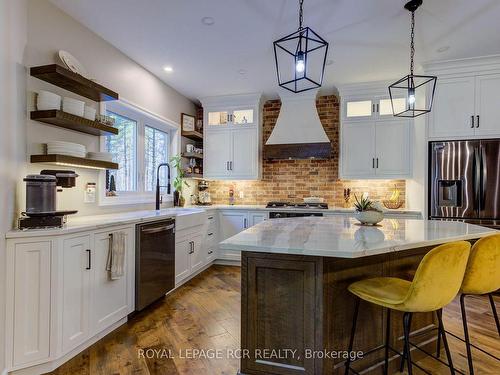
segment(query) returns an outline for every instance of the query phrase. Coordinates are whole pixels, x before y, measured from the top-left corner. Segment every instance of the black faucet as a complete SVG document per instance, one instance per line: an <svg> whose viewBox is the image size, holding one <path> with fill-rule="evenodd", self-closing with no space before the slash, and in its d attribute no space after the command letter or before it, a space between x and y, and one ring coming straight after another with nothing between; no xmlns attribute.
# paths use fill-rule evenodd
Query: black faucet
<svg viewBox="0 0 500 375"><path fill-rule="evenodd" d="M160 163L157 168L156 183L156 210L160 210L160 187L159 172L161 167L163 166L167 166L168 170L167 179L168 177L167 186L167 194L171 194L170 174L170 165L167 163Z"/></svg>

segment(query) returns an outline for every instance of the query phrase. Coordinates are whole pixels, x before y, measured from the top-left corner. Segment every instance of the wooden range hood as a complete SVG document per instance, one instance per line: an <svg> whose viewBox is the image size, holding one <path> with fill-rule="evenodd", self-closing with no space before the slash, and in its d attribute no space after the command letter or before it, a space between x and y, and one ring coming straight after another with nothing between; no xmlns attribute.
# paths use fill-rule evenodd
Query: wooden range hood
<svg viewBox="0 0 500 375"><path fill-rule="evenodd" d="M283 90L280 94L282 104L278 118L275 126L263 149L263 155L264 159L327 159L331 157L332 148L331 143L320 121L316 107L316 102L317 90L312 90L301 93L289 93Z"/></svg>

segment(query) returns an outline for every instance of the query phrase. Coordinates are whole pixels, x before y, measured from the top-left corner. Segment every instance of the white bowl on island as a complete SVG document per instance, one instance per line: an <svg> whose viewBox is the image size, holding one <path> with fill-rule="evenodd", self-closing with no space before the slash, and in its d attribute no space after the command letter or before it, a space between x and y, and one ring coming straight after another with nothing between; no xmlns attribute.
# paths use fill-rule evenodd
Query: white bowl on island
<svg viewBox="0 0 500 375"><path fill-rule="evenodd" d="M375 225L382 221L384 218L384 213L379 211L373 210L369 210L365 211L356 211L354 215L355 217L361 224L366 225Z"/></svg>

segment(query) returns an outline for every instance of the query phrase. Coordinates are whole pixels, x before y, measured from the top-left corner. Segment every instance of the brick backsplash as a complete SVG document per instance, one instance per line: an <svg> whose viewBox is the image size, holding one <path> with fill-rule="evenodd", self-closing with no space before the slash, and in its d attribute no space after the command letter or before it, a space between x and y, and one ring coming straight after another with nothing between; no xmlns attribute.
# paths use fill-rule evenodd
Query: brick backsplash
<svg viewBox="0 0 500 375"><path fill-rule="evenodd" d="M320 120L326 132L332 143L332 158L327 160L263 160L263 176L261 181L211 181L209 190L214 204L227 204L230 186L235 189L235 204L264 204L272 200L283 200L299 202L305 197L312 196L318 196L323 198L332 206L344 206L343 192L345 188L350 188L352 193L360 195L366 191L372 199L380 200L387 198L394 186L400 190L402 199L404 199L406 186L405 180L339 180L338 175L339 145L339 99L334 95L318 97L316 104ZM263 142L265 143L276 123L281 105L280 100L270 100L263 105ZM244 198L239 198L239 192L244 192Z"/></svg>

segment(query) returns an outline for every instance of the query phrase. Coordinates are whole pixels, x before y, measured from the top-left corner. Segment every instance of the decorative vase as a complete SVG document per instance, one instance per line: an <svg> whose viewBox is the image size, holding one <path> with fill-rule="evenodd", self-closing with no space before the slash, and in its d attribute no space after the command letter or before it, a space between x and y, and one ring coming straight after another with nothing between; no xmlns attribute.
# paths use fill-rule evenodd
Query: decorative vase
<svg viewBox="0 0 500 375"><path fill-rule="evenodd" d="M179 207L180 205L180 194L176 189L173 193L173 201L174 207Z"/></svg>
<svg viewBox="0 0 500 375"><path fill-rule="evenodd" d="M375 225L384 219L384 215L383 212L378 211L374 210L370 210L366 211L356 211L354 217L363 225Z"/></svg>

